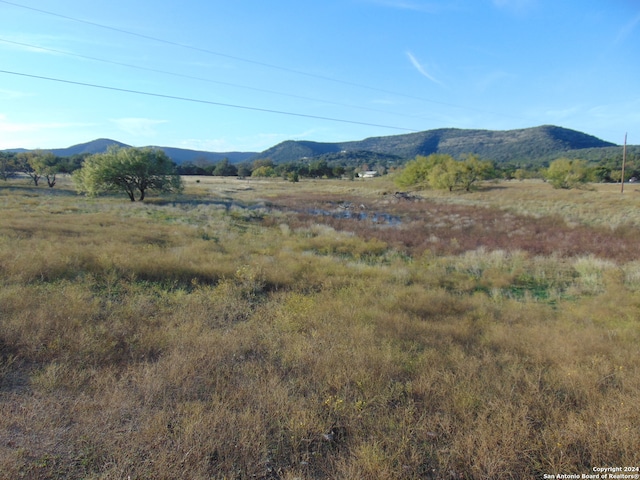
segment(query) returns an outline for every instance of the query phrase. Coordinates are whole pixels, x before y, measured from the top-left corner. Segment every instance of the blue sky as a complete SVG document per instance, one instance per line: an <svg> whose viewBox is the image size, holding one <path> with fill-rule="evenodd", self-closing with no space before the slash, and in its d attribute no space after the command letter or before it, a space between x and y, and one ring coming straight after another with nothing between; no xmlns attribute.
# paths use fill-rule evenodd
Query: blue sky
<svg viewBox="0 0 640 480"><path fill-rule="evenodd" d="M88 2L77 0L0 0L0 148L59 148L100 138L112 138L134 146L159 145L215 151L260 151L285 140L344 141L440 128L514 129L552 124L579 130L621 145L627 131L630 143L640 143L640 2L634 0L325 0L317 2L294 0L213 0Z"/></svg>

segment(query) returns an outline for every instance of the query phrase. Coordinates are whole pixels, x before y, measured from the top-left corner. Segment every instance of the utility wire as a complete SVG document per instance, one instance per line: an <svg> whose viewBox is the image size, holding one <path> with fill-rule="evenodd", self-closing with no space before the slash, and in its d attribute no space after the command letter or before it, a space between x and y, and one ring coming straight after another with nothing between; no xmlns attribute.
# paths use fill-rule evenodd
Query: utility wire
<svg viewBox="0 0 640 480"><path fill-rule="evenodd" d="M0 3L4 3L10 5L65 19L129 35L170 45L214 55L235 60L298 74L321 78L326 80L339 81L334 79L292 69L267 63L231 55L182 43L160 38L139 33L86 20L81 19L33 7L4 0L0 0Z"/></svg>
<svg viewBox="0 0 640 480"><path fill-rule="evenodd" d="M99 58L46 47L0 38L0 42L39 50L103 63L156 73L221 85L278 95L294 98L344 107L394 115L415 119L422 117L414 115L409 115L361 106L348 104L298 95L281 92L228 82L221 81L163 70Z"/></svg>
<svg viewBox="0 0 640 480"><path fill-rule="evenodd" d="M0 2L9 5L76 22L137 37L208 54L269 68L341 84L406 98L457 108L484 113L488 113L497 114L494 112L489 112L485 110L448 103L384 89L312 73L246 58L241 57L195 46L135 32L69 16L5 0L0 0ZM509 116L504 114L498 114L502 116Z"/></svg>
<svg viewBox="0 0 640 480"><path fill-rule="evenodd" d="M200 99L149 92L135 90L95 84L37 75L23 73L14 71L0 70L0 73L48 81L87 87L154 97L196 103L262 112L307 118L336 122L361 125L411 132L419 132L419 130L387 125L378 124L320 116L277 110L218 102Z"/></svg>

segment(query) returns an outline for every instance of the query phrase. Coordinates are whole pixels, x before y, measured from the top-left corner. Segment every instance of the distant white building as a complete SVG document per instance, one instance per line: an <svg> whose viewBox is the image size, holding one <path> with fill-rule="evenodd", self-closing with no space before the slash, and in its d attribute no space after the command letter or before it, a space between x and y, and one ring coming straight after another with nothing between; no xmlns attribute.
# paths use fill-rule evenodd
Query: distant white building
<svg viewBox="0 0 640 480"><path fill-rule="evenodd" d="M379 176L379 172L374 170L368 170L370 171L359 172L358 174L359 178L373 178Z"/></svg>

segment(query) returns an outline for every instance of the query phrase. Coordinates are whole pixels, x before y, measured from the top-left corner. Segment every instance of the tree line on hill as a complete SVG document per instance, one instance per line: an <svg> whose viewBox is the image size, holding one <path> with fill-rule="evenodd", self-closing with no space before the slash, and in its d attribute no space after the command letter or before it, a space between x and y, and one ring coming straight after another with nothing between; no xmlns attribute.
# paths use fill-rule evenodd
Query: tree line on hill
<svg viewBox="0 0 640 480"><path fill-rule="evenodd" d="M260 158L250 162L246 162L238 164L232 164L226 159L216 163L204 162L186 163L177 166L177 171L182 175L236 176L241 178L252 177L275 178L280 177L293 181L300 178L341 178L345 176L349 178L355 178L359 169L358 167L337 163L330 163L325 159L321 158L307 159L302 159L296 162L291 162L276 164L271 158ZM387 170L386 164L375 164L381 173Z"/></svg>
<svg viewBox="0 0 640 480"><path fill-rule="evenodd" d="M293 140L282 142L262 152L259 157L272 159L277 164L295 161L305 157L309 158L334 155L339 156L355 153L360 156L362 152L385 156L395 156L403 161L414 158L418 155L427 156L434 153L451 155L455 158L461 158L464 154L473 153L484 159L490 159L499 164L510 162L536 164L549 163L565 153L580 154L587 149L591 149L589 161L599 161L598 152L608 155L607 148L617 148L615 144L582 132L551 125L544 125L538 127L501 131L469 129L444 128L404 134L367 138L363 140L334 143Z"/></svg>
<svg viewBox="0 0 640 480"><path fill-rule="evenodd" d="M54 188L57 174L71 174L82 166L87 155L75 155L71 157L59 157L48 151L36 150L17 153L13 152L0 152L0 178L5 181L21 173L30 177L36 187L38 186L41 180L45 179L49 187Z"/></svg>
<svg viewBox="0 0 640 480"><path fill-rule="evenodd" d="M406 164L395 177L395 182L399 187L445 189L452 191L459 189L470 191L481 180L498 179L512 179L541 178L557 189L568 189L579 188L583 185L592 182L620 182L622 175L622 159L617 163L615 158L610 162L591 166L587 161L579 159L559 158L553 161L546 167L539 168L534 171L522 169L498 169L493 162L480 160L477 155L466 155L460 160L455 160L452 156L445 154L432 154L428 156L418 156ZM637 181L640 174L640 157L634 153L625 164L625 181Z"/></svg>
<svg viewBox="0 0 640 480"><path fill-rule="evenodd" d="M79 191L90 194L113 191L124 191L132 201L144 199L146 190L180 191L182 187L177 178L186 175L206 175L263 178L281 178L294 182L302 178L338 178L355 179L359 172L374 170L380 175L396 172L395 181L401 187L426 187L453 190L472 190L479 180L542 178L557 188L574 188L586 182L620 182L622 174L622 153L619 149L611 150L610 155L594 163L578 158L563 157L541 165L502 163L481 159L478 155L466 154L457 160L451 155L438 153L425 156L418 155L405 163L398 157L374 154L362 155L363 163L355 164L354 154L350 151L348 163L345 156L335 153L278 164L268 158L257 159L249 163L233 164L226 158L215 163L204 161L176 165L161 149L125 147L112 147L105 153L75 155L71 157L59 157L48 151L0 152L0 178L6 180L20 173L27 175L37 187L44 178L49 187L54 188L57 174L73 174ZM640 147L632 147L627 151L624 181L640 178ZM376 163L364 163L368 160Z"/></svg>

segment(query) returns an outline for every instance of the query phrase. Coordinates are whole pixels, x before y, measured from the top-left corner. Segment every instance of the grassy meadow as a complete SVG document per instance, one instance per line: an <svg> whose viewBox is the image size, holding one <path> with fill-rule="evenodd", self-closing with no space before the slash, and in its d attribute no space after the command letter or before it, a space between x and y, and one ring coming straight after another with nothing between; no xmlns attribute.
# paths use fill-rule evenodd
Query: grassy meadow
<svg viewBox="0 0 640 480"><path fill-rule="evenodd" d="M393 184L384 178L361 181L318 181L244 180L205 177L188 179L183 195L131 203L125 196L79 197L65 178L54 188L28 186L23 179L0 184L0 479L26 479L514 479L541 478L546 474L591 474L594 467L640 466L640 257L640 191L630 185L621 196L618 185L594 185L591 189L564 191L536 181L490 183L468 194L424 191L408 199L395 197Z"/></svg>

